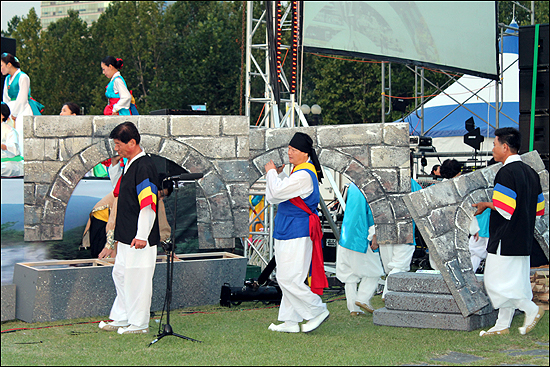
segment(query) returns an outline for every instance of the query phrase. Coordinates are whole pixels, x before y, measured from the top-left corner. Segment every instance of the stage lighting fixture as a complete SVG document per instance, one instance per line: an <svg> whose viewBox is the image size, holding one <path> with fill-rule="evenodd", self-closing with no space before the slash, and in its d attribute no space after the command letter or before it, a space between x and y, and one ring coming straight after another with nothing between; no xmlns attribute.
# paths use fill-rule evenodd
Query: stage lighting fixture
<svg viewBox="0 0 550 367"><path fill-rule="evenodd" d="M465 129L469 132L475 129L475 123L473 117L471 117L465 121Z"/></svg>

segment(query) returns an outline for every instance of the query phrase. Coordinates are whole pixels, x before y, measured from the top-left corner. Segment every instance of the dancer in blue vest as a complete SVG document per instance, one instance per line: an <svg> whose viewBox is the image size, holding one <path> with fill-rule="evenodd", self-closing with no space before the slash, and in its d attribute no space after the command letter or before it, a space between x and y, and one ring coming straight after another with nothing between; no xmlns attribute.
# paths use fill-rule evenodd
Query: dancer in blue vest
<svg viewBox="0 0 550 367"><path fill-rule="evenodd" d="M301 326L302 332L309 332L317 328L329 316L329 312L319 296L322 292L322 288L328 286L323 266L322 251L320 241L320 224L317 231L309 228L319 221L317 207L320 199L319 182L322 177L322 172L310 137L303 133L296 133L289 144L288 152L289 162L295 166L289 177L283 171L284 165L277 168L272 160L265 165L266 175L266 199L270 204L279 204L274 227L275 257L277 266L276 279L282 291L282 297L278 319L284 322L277 325L271 324L268 330L293 333L300 332L300 324L304 319L309 321ZM304 284L311 264L312 269L311 288Z"/></svg>
<svg viewBox="0 0 550 367"><path fill-rule="evenodd" d="M339 243L337 247L336 277L345 284L345 291L347 306L351 316L358 316L365 312L373 313L374 309L370 302L378 286L379 281L384 272L375 233L375 225L372 212L363 194L355 184L351 183L347 191L346 204Z"/></svg>
<svg viewBox="0 0 550 367"><path fill-rule="evenodd" d="M131 112L132 102L132 96L119 70L123 67L123 60L119 58L115 58L112 56L107 56L102 60L101 65L103 73L110 81L106 88L105 94L109 101L109 103L104 110L104 115L123 115L128 116L138 114Z"/></svg>
<svg viewBox="0 0 550 367"><path fill-rule="evenodd" d="M20 155L24 157L23 136L23 116L36 115L40 115L44 108L43 105L32 99L31 94L30 78L20 68L20 63L18 59L9 53L3 53L1 56L1 73L6 76L3 95L3 102L7 104L11 111L11 118L14 122L14 126L19 136Z"/></svg>

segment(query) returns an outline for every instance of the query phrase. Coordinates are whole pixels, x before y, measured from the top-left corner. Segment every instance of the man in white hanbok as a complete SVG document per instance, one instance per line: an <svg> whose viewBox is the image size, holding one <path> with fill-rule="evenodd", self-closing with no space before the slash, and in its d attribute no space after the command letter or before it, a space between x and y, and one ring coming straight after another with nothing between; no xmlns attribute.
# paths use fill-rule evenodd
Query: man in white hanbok
<svg viewBox="0 0 550 367"><path fill-rule="evenodd" d="M521 143L521 134L514 128L502 128L496 130L493 151L495 161L504 163L495 176L492 201L471 204L478 209L474 215L479 215L489 208L491 209L489 225L489 238L484 276L484 284L493 307L499 310L498 318L494 326L487 331L480 331L481 337L509 334L509 330L516 308L526 313L523 326L518 328L521 335L531 331L544 315L544 309L534 303L530 280L530 258L536 217L544 214L545 202L538 174L533 169L523 162L518 154Z"/></svg>
<svg viewBox="0 0 550 367"><path fill-rule="evenodd" d="M329 312L319 295L328 284L324 273L321 244L318 240L323 235L319 232L314 242L310 228L312 221L319 221L317 210L320 196L318 179L322 178L322 172L312 145L312 139L306 134L296 133L289 145L288 151L289 161L294 167L289 177L283 171L284 165L277 168L272 160L265 165L266 175L266 199L269 203L278 205L274 228L275 258L277 266L276 279L282 291L282 297L278 319L284 322L278 325L270 324L269 330L281 332L295 333L300 332L300 324L304 319L309 321L301 326L301 332L311 332L328 318ZM311 288L305 283L311 264L312 268ZM309 213L293 202L297 200L307 206ZM321 231L320 222L317 230Z"/></svg>

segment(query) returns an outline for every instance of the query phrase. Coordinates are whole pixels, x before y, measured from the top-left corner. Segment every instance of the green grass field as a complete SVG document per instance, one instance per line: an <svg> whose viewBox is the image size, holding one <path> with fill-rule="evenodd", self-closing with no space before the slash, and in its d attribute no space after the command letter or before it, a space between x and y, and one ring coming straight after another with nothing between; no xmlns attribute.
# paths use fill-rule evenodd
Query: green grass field
<svg viewBox="0 0 550 367"><path fill-rule="evenodd" d="M254 303L244 303L237 307L207 306L171 311L171 324L175 333L203 341L199 343L168 336L148 347L158 332L160 314L150 321L150 333L143 335L120 335L99 330L96 322L106 318L94 318L30 324L19 321L2 323L2 331L17 328L39 328L2 333L1 365L244 365L400 365L409 364L453 365L431 360L452 352L465 353L484 358L471 364L478 365L524 364L549 366L548 356L510 356L509 351L548 349L549 332L547 312L533 332L523 336L516 330L523 322L523 315L515 316L510 335L486 338L478 337L479 331L465 332L442 330L386 327L373 325L372 315L350 317L343 296L333 293L324 296L331 314L328 320L316 330L308 334L290 334L268 331L269 324L277 321L278 307ZM379 295L372 302L375 308L384 307Z"/></svg>

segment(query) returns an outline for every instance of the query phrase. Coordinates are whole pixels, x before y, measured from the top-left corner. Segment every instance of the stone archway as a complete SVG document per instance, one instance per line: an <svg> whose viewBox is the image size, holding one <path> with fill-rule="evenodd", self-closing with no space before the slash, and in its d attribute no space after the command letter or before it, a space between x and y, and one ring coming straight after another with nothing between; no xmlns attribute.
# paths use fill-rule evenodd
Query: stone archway
<svg viewBox="0 0 550 367"><path fill-rule="evenodd" d="M111 130L120 123L128 120L135 123L142 137L141 145L145 151L173 161L191 173L201 173L205 176L197 181L197 207L200 248L234 248L234 237L247 236L248 210L248 120L241 116L139 116L125 117L81 116L66 118L55 116L26 117L25 143L28 148L25 164L24 192L25 214L25 241L61 240L63 236L63 226L66 207L72 193L81 178L98 163L112 156L114 152L112 142L108 137Z"/></svg>
<svg viewBox="0 0 550 367"><path fill-rule="evenodd" d="M288 143L296 131L306 132L313 138L321 164L344 174L354 181L363 192L371 205L378 228L379 243L403 243L412 242L411 218L403 202L402 196L410 191L409 142L407 124L369 124L269 129L251 129L245 116L78 116L71 117L52 116L30 116L25 118L25 135L26 153L24 186L25 220L25 241L60 240L63 236L64 214L71 194L82 177L96 164L113 155L113 143L108 137L114 127L124 121L133 121L142 136L141 144L145 151L173 161L191 173L203 173L204 177L197 181L197 208L200 248L234 248L234 239L248 236L248 194L250 185L262 176L263 165L271 159L280 164L285 160Z"/></svg>

